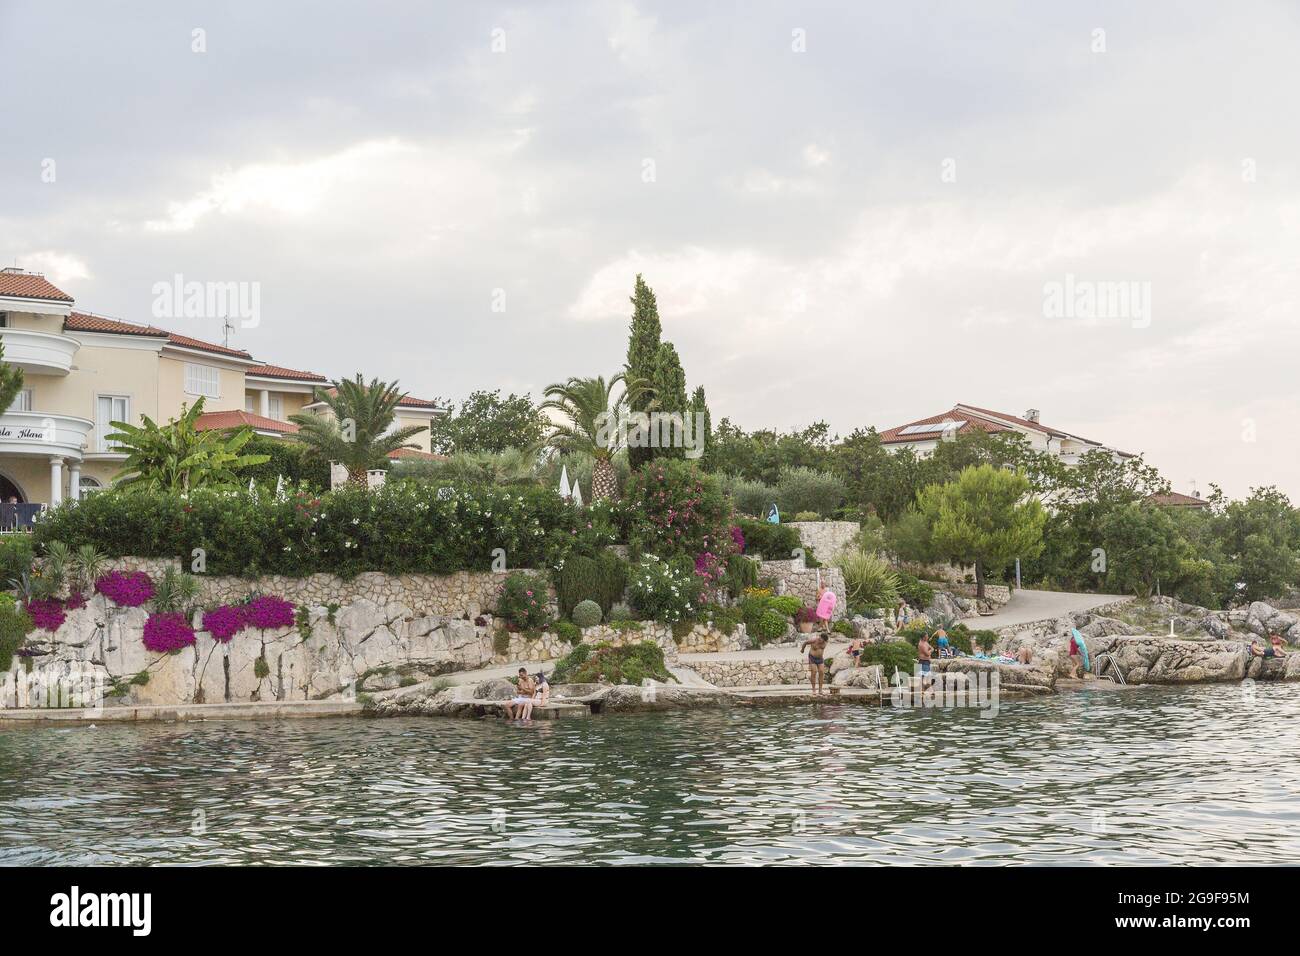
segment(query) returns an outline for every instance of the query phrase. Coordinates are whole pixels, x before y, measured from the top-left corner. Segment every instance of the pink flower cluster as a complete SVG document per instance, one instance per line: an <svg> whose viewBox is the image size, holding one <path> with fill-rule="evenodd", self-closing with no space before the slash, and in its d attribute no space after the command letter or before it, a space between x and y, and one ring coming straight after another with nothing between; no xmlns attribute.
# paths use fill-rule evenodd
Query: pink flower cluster
<svg viewBox="0 0 1300 956"><path fill-rule="evenodd" d="M112 571L99 578L95 584L95 590L122 607L138 607L153 597L154 587L152 581L144 572L130 572Z"/></svg>
<svg viewBox="0 0 1300 956"><path fill-rule="evenodd" d="M745 538L742 529L737 525L733 525L730 530L733 543L736 553L741 554L745 554Z"/></svg>
<svg viewBox="0 0 1300 956"><path fill-rule="evenodd" d="M155 653L170 653L195 643L195 633L183 614L176 612L169 612L150 615L145 623L143 633L143 643L146 649Z"/></svg>
<svg viewBox="0 0 1300 956"><path fill-rule="evenodd" d="M725 568L718 556L710 552L706 551L697 556L694 563L695 574L710 583L716 582L722 578Z"/></svg>
<svg viewBox="0 0 1300 956"><path fill-rule="evenodd" d="M294 604L281 598L272 596L261 596L253 599L245 605L246 618L250 626L263 629L270 629L294 626Z"/></svg>
<svg viewBox="0 0 1300 956"><path fill-rule="evenodd" d="M222 605L205 612L203 618L203 629L209 632L215 640L225 643L230 641L236 633L246 628L272 629L292 626L295 622L294 618L295 606L284 599L272 596L259 596L245 603L233 605Z"/></svg>
<svg viewBox="0 0 1300 956"><path fill-rule="evenodd" d="M202 619L202 625L204 630L208 631L215 640L224 643L229 642L235 634L246 626L245 615L243 611L243 606L222 605L205 612Z"/></svg>
<svg viewBox="0 0 1300 956"><path fill-rule="evenodd" d="M55 598L33 600L27 603L26 609L33 623L37 628L52 632L57 631L67 618L62 601Z"/></svg>

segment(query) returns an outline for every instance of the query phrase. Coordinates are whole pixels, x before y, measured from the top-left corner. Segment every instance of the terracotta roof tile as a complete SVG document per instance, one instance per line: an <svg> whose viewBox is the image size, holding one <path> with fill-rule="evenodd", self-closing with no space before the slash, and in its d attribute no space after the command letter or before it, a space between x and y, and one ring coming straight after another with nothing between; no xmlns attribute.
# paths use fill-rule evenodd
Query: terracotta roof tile
<svg viewBox="0 0 1300 956"><path fill-rule="evenodd" d="M1162 506L1198 507L1210 507L1210 502L1202 498L1174 492L1164 494L1153 494L1147 500L1154 504Z"/></svg>
<svg viewBox="0 0 1300 956"><path fill-rule="evenodd" d="M0 271L0 295L36 299L66 302L73 302L73 297L59 289L39 274Z"/></svg>
<svg viewBox="0 0 1300 956"><path fill-rule="evenodd" d="M882 443L895 443L933 440L942 434L939 430L917 434L903 434L904 430L913 426L936 424L946 421L962 422L960 426L954 430L958 434L968 434L974 431L982 431L992 433L1007 431L1012 429L960 411L957 407L947 412L899 425L880 434Z"/></svg>
<svg viewBox="0 0 1300 956"><path fill-rule="evenodd" d="M64 319L64 330L96 332L168 338L171 333L149 326L144 326L85 313L73 312Z"/></svg>
<svg viewBox="0 0 1300 956"><path fill-rule="evenodd" d="M149 336L166 338L169 344L187 348L251 360L252 356L246 351L208 342L154 327L141 325L86 313L73 312L64 321L64 330Z"/></svg>
<svg viewBox="0 0 1300 956"><path fill-rule="evenodd" d="M195 429L201 431L238 428L242 426L248 426L259 431L273 431L285 434L293 434L299 430L299 426L293 423L280 421L240 410L229 410L204 413L195 420Z"/></svg>
<svg viewBox="0 0 1300 956"><path fill-rule="evenodd" d="M326 377L317 373L291 369L273 365L261 365L247 369L244 374L252 376L319 382L327 381Z"/></svg>

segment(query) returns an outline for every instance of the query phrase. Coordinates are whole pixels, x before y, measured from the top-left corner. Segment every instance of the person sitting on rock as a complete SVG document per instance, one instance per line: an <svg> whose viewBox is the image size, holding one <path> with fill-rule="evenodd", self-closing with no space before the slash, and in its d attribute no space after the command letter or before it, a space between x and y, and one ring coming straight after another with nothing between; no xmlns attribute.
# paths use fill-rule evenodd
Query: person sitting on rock
<svg viewBox="0 0 1300 956"><path fill-rule="evenodd" d="M1026 665L1032 663L1032 649L1027 645L1022 645L1016 652L1015 656L1018 663Z"/></svg>
<svg viewBox="0 0 1300 956"><path fill-rule="evenodd" d="M539 671L535 679L534 704L538 706L544 706L548 703L550 691L550 684L544 672Z"/></svg>
<svg viewBox="0 0 1300 956"><path fill-rule="evenodd" d="M506 719L517 719L530 720L533 704L533 695L536 689L535 681L528 675L526 668L520 666L518 673L516 695L509 700L503 707Z"/></svg>
<svg viewBox="0 0 1300 956"><path fill-rule="evenodd" d="M1287 656L1283 649L1285 643L1279 634L1274 633L1270 635L1270 648L1266 651L1265 656L1278 658L1281 659Z"/></svg>

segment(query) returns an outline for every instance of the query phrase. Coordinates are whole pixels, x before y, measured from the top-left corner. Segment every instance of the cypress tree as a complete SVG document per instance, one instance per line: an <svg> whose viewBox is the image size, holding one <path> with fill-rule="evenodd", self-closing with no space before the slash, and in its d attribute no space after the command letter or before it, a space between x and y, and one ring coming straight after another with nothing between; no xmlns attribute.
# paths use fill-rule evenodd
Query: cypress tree
<svg viewBox="0 0 1300 956"><path fill-rule="evenodd" d="M654 294L639 273L636 277L634 293L631 299L634 309L630 324L626 371L629 379L640 379L654 383L662 330ZM638 446L635 441L628 450L630 466L635 470L653 457L652 449ZM631 403L631 412L647 412L654 399L654 395L645 395Z"/></svg>
<svg viewBox="0 0 1300 956"><path fill-rule="evenodd" d="M692 417L692 428L694 428L695 416L701 415L702 430L699 436L703 443L703 450L701 456L696 460L701 469L709 471L713 468L711 415L708 407L704 387L698 385L692 396L690 410Z"/></svg>
<svg viewBox="0 0 1300 956"><path fill-rule="evenodd" d="M687 397L685 375L675 348L671 342L662 342L656 354L654 374L651 380L655 391L656 411L664 413L676 413L684 418L691 410ZM652 457L684 458L685 449L681 447L659 447L651 449ZM663 434L665 441L671 436Z"/></svg>

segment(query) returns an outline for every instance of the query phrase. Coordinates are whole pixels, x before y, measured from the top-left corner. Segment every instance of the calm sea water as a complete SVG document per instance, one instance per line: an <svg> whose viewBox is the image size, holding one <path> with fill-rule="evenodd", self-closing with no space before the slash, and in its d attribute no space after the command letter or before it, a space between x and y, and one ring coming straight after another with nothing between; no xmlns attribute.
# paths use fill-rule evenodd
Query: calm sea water
<svg viewBox="0 0 1300 956"><path fill-rule="evenodd" d="M1294 863L1300 856L1300 686L1259 685L1252 696L1233 685L1120 693L1086 692L1005 704L997 719L980 719L976 711L918 712L836 705L540 722L528 727L448 719L270 721L0 730L0 864L58 864L785 863Z"/></svg>

